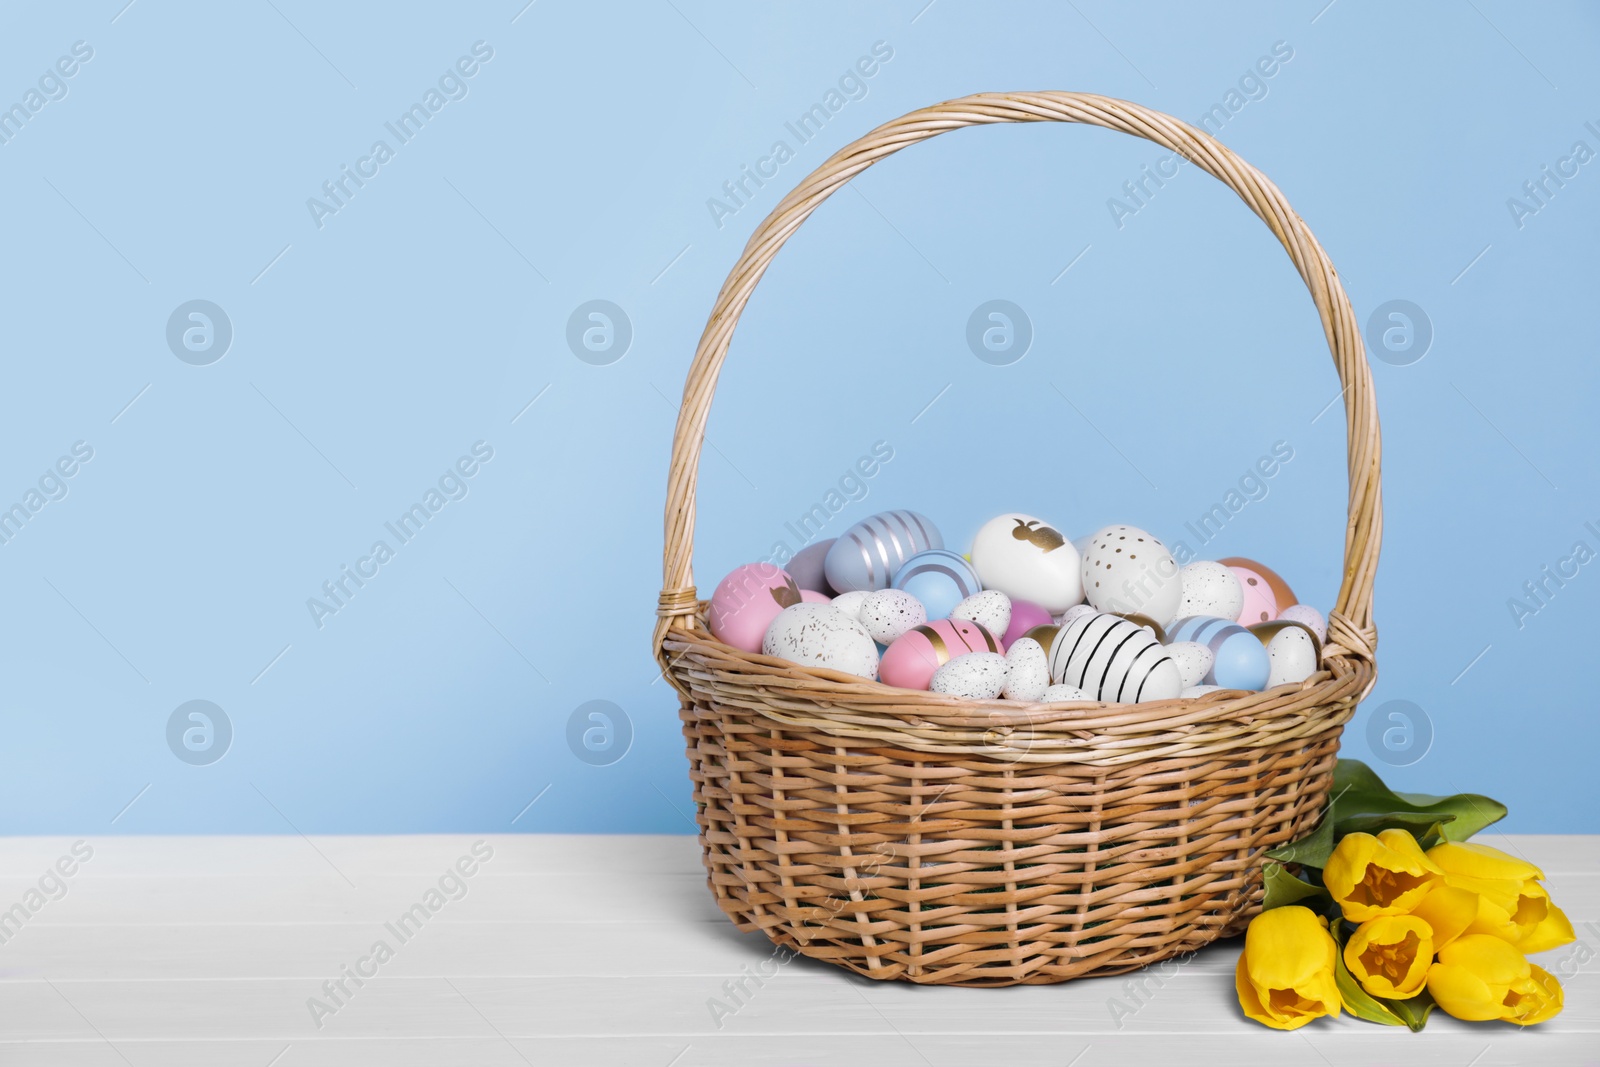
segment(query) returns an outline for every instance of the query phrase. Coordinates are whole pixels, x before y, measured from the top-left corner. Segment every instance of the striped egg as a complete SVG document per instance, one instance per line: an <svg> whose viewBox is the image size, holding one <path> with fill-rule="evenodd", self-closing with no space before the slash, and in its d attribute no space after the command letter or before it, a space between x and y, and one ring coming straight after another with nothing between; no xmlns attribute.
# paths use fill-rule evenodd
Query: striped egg
<svg viewBox="0 0 1600 1067"><path fill-rule="evenodd" d="M894 575L892 587L909 593L923 604L930 619L946 618L965 599L981 591L982 585L972 564L959 554L943 549L931 549L912 556Z"/></svg>
<svg viewBox="0 0 1600 1067"><path fill-rule="evenodd" d="M1176 698L1183 687L1178 667L1152 633L1140 625L1109 613L1081 616L1059 630L1052 643L1049 655L1052 682L1077 687L1099 701L1127 703Z"/></svg>
<svg viewBox="0 0 1600 1067"><path fill-rule="evenodd" d="M903 688L927 690L937 669L954 658L974 652L997 653L1001 651L999 641L979 624L966 620L941 619L915 627L897 639L884 651L879 668L879 678L886 684Z"/></svg>
<svg viewBox="0 0 1600 1067"><path fill-rule="evenodd" d="M861 590L871 591L888 588L894 575L907 561L920 552L944 547L942 536L932 522L920 514L906 510L894 510L870 516L853 526L838 538L828 550L824 560L824 574L828 585L840 593Z"/></svg>
<svg viewBox="0 0 1600 1067"><path fill-rule="evenodd" d="M1226 619L1202 616L1193 616L1176 621L1169 630L1169 639L1174 642L1194 642L1207 646L1213 653L1214 661L1210 671L1203 679L1204 683L1216 685L1229 689L1260 691L1267 685L1271 670L1271 661L1261 641L1245 627Z"/></svg>

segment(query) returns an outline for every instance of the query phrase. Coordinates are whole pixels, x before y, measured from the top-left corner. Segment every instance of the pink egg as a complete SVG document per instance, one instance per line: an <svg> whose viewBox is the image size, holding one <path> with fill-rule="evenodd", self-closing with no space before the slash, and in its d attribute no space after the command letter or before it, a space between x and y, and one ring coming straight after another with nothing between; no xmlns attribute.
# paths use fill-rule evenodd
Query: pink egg
<svg viewBox="0 0 1600 1067"><path fill-rule="evenodd" d="M977 623L966 620L940 619L912 629L894 641L883 654L880 663L879 677L886 684L903 688L927 690L935 671L942 665L959 656L974 652L1000 652L999 643L994 636Z"/></svg>
<svg viewBox="0 0 1600 1067"><path fill-rule="evenodd" d="M1037 626L1053 623L1054 619L1048 610L1041 606L1032 602L1013 599L1011 621L1002 639L1003 646L1007 649L1018 639Z"/></svg>
<svg viewBox="0 0 1600 1067"><path fill-rule="evenodd" d="M1238 579L1244 594L1244 605L1237 622L1247 626L1276 619L1279 609L1276 596L1272 587L1264 576L1251 569L1240 566L1231 566L1230 569Z"/></svg>
<svg viewBox="0 0 1600 1067"><path fill-rule="evenodd" d="M765 634L774 619L787 607L802 602L802 594L790 574L773 564L764 562L743 565L734 569L719 583L711 598L708 613L708 622L712 634L723 643L747 652L760 652Z"/></svg>
<svg viewBox="0 0 1600 1067"><path fill-rule="evenodd" d="M824 593L810 589L800 589L801 600L806 603L831 603L831 597Z"/></svg>

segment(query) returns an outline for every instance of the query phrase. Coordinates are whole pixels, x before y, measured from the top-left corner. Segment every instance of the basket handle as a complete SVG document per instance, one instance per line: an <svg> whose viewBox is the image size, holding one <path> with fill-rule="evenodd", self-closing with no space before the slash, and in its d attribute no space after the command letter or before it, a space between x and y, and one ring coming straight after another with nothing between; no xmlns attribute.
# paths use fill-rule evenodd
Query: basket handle
<svg viewBox="0 0 1600 1067"><path fill-rule="evenodd" d="M907 146L948 131L972 125L1006 122L1058 121L1091 124L1144 138L1179 153L1230 187L1266 223L1284 247L1316 305L1343 389L1346 416L1349 491L1343 578L1336 604L1329 616L1325 657L1373 661L1376 635L1371 616L1371 599L1381 537L1380 434L1371 377L1358 324L1334 267L1308 228L1268 179L1206 133L1165 114L1123 100L1073 92L978 93L918 110L882 125L834 154L790 192L755 230L720 291L688 373L673 442L666 503L663 586L653 640L657 658L667 668L665 643L671 631L695 628L698 597L691 571L698 467L711 400L737 321L757 283L784 243L826 199L864 169Z"/></svg>

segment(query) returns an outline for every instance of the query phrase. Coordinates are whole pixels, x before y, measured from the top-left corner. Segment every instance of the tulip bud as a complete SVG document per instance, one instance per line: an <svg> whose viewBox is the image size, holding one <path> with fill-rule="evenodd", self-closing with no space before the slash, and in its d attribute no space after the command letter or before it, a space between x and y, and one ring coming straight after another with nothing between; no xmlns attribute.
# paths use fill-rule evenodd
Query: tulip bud
<svg viewBox="0 0 1600 1067"><path fill-rule="evenodd" d="M1340 1015L1341 1003L1335 976L1336 945L1323 920L1309 909L1301 906L1285 906L1262 912L1253 919L1246 932L1245 945L1236 969L1236 990L1245 1015L1275 1029L1292 1030L1324 1015Z"/></svg>
<svg viewBox="0 0 1600 1067"><path fill-rule="evenodd" d="M1528 1025L1545 1021L1563 1010L1563 993L1559 982L1545 970L1531 966L1522 954L1504 940L1489 934L1466 934L1438 951L1438 959L1428 971L1426 986L1440 1007L1452 1016L1471 1021L1498 1019Z"/></svg>

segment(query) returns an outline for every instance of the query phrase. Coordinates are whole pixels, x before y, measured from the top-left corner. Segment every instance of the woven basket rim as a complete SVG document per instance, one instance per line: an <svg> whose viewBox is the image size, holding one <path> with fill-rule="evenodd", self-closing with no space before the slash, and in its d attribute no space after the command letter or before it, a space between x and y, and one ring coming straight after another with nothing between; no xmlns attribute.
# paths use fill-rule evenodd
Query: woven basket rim
<svg viewBox="0 0 1600 1067"><path fill-rule="evenodd" d="M1271 746L1314 735L1347 721L1375 678L1373 665L1362 659L1335 658L1305 682L1258 692L1223 690L1197 697L1126 704L1103 702L1022 702L1003 699L977 700L886 685L843 672L805 666L728 646L700 628L674 631L664 644L675 685L687 691L712 690L716 704L737 707L771 721L775 729L804 729L854 743L874 740L914 758L919 754L979 758L999 764L1073 763L1107 767L1173 756L1215 756Z"/></svg>

